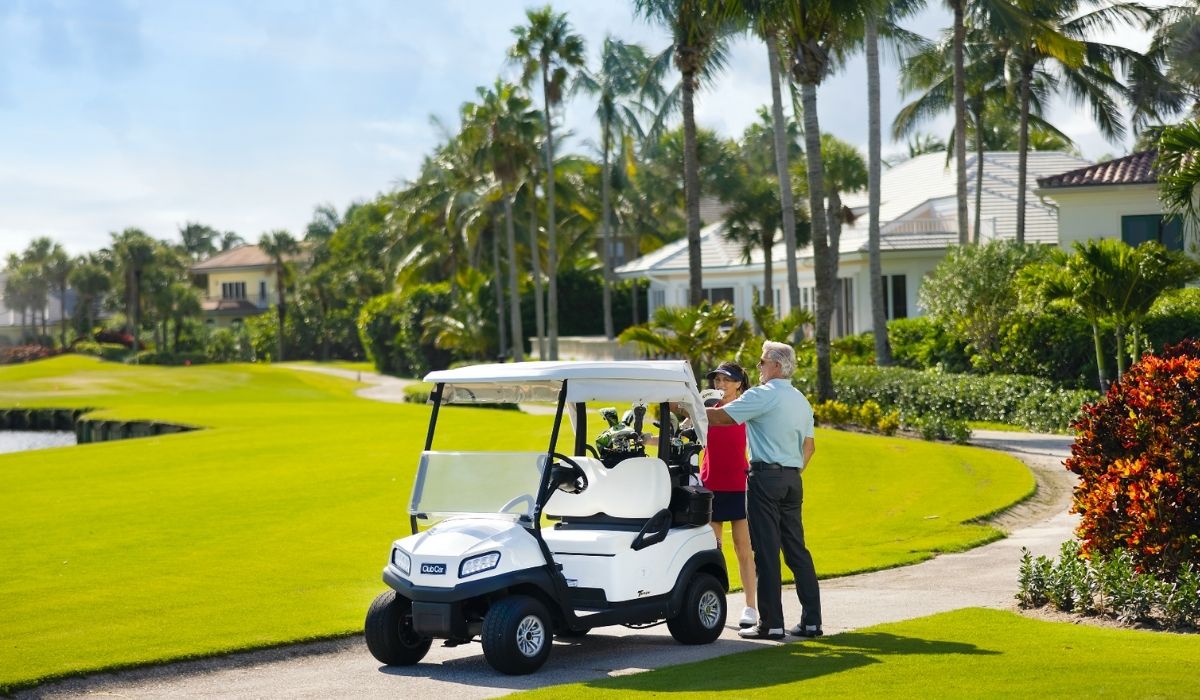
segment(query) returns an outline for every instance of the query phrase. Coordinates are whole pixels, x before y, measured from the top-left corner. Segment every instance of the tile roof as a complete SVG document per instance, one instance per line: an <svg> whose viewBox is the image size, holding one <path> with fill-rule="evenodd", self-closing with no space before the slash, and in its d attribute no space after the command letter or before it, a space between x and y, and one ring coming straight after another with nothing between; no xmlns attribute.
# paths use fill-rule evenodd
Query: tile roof
<svg viewBox="0 0 1200 700"><path fill-rule="evenodd" d="M189 269L194 273L202 273L213 270L253 267L266 267L272 264L271 258L258 245L246 244L224 251L194 265ZM300 241L301 253L285 256L289 260L293 262L305 260L309 257L308 243Z"/></svg>
<svg viewBox="0 0 1200 700"><path fill-rule="evenodd" d="M1158 182L1154 165L1157 155L1157 150L1148 150L1085 167L1038 179L1038 185L1045 189L1056 188L1110 185L1141 184L1152 184Z"/></svg>

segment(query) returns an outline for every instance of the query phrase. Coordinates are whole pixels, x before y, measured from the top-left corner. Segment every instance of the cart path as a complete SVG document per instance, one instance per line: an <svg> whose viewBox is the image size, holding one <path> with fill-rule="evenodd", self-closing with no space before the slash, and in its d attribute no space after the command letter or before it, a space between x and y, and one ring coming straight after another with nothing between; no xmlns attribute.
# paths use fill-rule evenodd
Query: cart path
<svg viewBox="0 0 1200 700"><path fill-rule="evenodd" d="M636 631L619 627L600 629L577 641L556 643L547 665L531 676L510 677L497 674L487 665L477 642L452 649L435 645L422 663L410 668L385 668L373 659L359 636L61 681L20 693L17 697L228 698L424 697L451 700L497 697L518 690L627 674L749 650L773 642L741 640L733 627L743 605L741 592L729 595L730 625L715 644L689 647L675 644L664 626ZM826 635L966 607L1013 608L1020 549L1027 546L1034 554L1052 555L1071 534L1077 518L1066 514L1075 477L1060 465L1069 452L1070 437L976 430L974 443L1014 454L1029 465L1039 484L1038 496L992 519L1010 537L967 552L945 555L911 566L823 581L821 585ZM784 591L785 613L790 624L799 618L799 605L790 587ZM820 544L814 548L819 563Z"/></svg>
<svg viewBox="0 0 1200 700"><path fill-rule="evenodd" d="M278 366L288 369L318 373L359 382L368 385L358 390L354 393L362 398L391 403L404 403L404 387L414 384L417 380L405 379L369 372L329 367L283 363Z"/></svg>

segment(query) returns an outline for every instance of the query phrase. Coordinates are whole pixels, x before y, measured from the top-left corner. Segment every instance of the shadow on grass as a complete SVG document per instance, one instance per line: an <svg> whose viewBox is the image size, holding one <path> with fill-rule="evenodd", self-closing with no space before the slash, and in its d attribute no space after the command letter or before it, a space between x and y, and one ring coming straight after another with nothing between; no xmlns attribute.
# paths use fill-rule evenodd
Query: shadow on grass
<svg viewBox="0 0 1200 700"><path fill-rule="evenodd" d="M842 633L828 638L783 645L755 652L753 660L744 658L745 654L736 654L695 664L674 667L648 673L588 682L585 686L601 688L659 692L731 691L763 688L802 681L884 662L887 657L919 655L997 655L1002 652L985 649L966 643L928 640L877 632Z"/></svg>

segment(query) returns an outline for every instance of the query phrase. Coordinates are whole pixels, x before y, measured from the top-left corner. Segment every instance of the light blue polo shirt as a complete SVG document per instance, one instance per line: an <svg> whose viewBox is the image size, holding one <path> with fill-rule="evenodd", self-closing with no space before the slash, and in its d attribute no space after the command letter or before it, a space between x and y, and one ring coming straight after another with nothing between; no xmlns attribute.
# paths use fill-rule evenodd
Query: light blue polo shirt
<svg viewBox="0 0 1200 700"><path fill-rule="evenodd" d="M803 469L804 461L802 448L804 439L814 437L814 418L811 405L807 398L786 379L776 378L765 384L755 386L722 408L738 424L746 424L748 441L752 460L778 464Z"/></svg>

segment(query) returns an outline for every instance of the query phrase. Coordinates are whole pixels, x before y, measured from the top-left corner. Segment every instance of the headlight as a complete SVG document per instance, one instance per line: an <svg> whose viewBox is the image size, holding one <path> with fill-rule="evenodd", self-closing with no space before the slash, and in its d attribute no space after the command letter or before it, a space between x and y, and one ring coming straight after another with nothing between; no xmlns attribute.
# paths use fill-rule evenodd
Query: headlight
<svg viewBox="0 0 1200 700"><path fill-rule="evenodd" d="M409 575L411 570L411 557L400 548L393 548L391 560L393 564L399 568L404 575Z"/></svg>
<svg viewBox="0 0 1200 700"><path fill-rule="evenodd" d="M475 556L471 558L464 560L460 566L459 577L463 578L496 568L500 560L500 552L490 552L485 554Z"/></svg>

